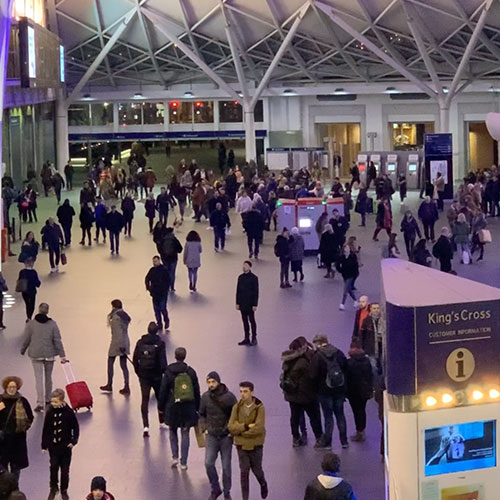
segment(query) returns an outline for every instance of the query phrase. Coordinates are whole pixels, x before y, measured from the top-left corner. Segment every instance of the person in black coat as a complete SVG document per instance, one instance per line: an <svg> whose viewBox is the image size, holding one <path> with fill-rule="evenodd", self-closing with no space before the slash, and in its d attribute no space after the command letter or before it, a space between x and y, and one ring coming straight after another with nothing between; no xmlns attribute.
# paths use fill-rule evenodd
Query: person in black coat
<svg viewBox="0 0 500 500"><path fill-rule="evenodd" d="M424 200L421 204L418 211L418 216L421 220L424 228L425 239L435 241L434 226L439 217L438 212L436 205L430 196L426 196Z"/></svg>
<svg viewBox="0 0 500 500"><path fill-rule="evenodd" d="M92 209L92 205L90 203L86 205L82 205L80 215L79 217L80 221L80 226L82 230L82 238L79 245L85 245L85 237L87 234L88 240L88 246L91 246L91 230L95 218L94 213Z"/></svg>
<svg viewBox="0 0 500 500"><path fill-rule="evenodd" d="M355 206L355 212L359 213L361 217L361 222L360 227L365 227L366 223L366 216L368 205L369 200L366 187L361 187L359 191Z"/></svg>
<svg viewBox="0 0 500 500"><path fill-rule="evenodd" d="M367 401L373 397L373 378L372 365L369 358L362 349L353 343L349 352L349 358L346 364L346 377L347 397L353 412L356 429L356 434L350 437L352 441L365 441L366 415L366 407Z"/></svg>
<svg viewBox="0 0 500 500"><path fill-rule="evenodd" d="M148 326L148 333L139 339L134 350L133 357L133 366L138 377L141 390L141 414L143 422L143 437L149 437L149 417L148 412L151 389L153 389L158 402L160 399L160 393L162 377L167 367L167 360L165 343L158 335L159 328L156 323L150 322ZM164 413L163 409L159 409L159 420L161 429L168 428L164 422Z"/></svg>
<svg viewBox="0 0 500 500"><path fill-rule="evenodd" d="M129 192L125 197L122 201L121 207L123 215L124 222L125 228L125 235L131 237L131 233L132 223L134 216L135 207L135 203Z"/></svg>
<svg viewBox="0 0 500 500"><path fill-rule="evenodd" d="M282 234L277 236L275 245L274 250L276 257L278 257L280 262L280 288L288 288L292 286L289 282L290 254L290 244L293 240L287 228L285 227L282 232Z"/></svg>
<svg viewBox="0 0 500 500"><path fill-rule="evenodd" d="M326 224L320 239L319 253L320 255L321 261L324 265L326 269L326 273L325 278L334 278L335 273L332 269L332 264L334 264L339 255L340 247L339 243L331 225L330 224Z"/></svg>
<svg viewBox="0 0 500 500"><path fill-rule="evenodd" d="M116 210L116 206L112 204L111 210L106 216L106 228L108 229L110 237L110 248L112 256L116 251L116 255L119 255L119 239L120 233L124 226L124 218L122 214Z"/></svg>
<svg viewBox="0 0 500 500"><path fill-rule="evenodd" d="M259 286L258 277L251 272L252 264L250 261L244 261L243 266L243 272L238 278L236 296L236 309L240 311L243 323L245 337L238 345L257 345L257 327L255 317L255 311L257 310L259 295ZM252 339L250 342L250 326L252 333Z"/></svg>
<svg viewBox="0 0 500 500"><path fill-rule="evenodd" d="M354 291L354 283L359 274L359 266L356 253L352 252L349 245L345 245L341 256L336 260L336 267L338 271L342 276L344 281L344 289L341 303L339 307L340 311L345 309L345 302L349 294L354 302L354 305L357 309L357 300Z"/></svg>
<svg viewBox="0 0 500 500"><path fill-rule="evenodd" d="M179 254L183 251L183 247L179 240L175 236L173 227L165 228L159 221L156 226L159 226L157 232L155 226L153 237L155 241L162 261L169 273L170 277L169 282L171 291L175 292L174 284L175 286L176 268ZM155 238L157 235L161 238L158 242Z"/></svg>
<svg viewBox="0 0 500 500"><path fill-rule="evenodd" d="M48 499L53 500L58 492L59 488L59 470L60 472L60 484L61 498L65 500L69 499L67 492L69 484L69 474L73 448L78 443L79 435L79 425L74 412L67 404L64 399L66 393L61 389L55 389L51 395L51 401L45 417L42 433L41 447L44 452L48 451L50 458L50 493Z"/></svg>
<svg viewBox="0 0 500 500"><path fill-rule="evenodd" d="M165 330L169 330L170 322L167 309L168 294L170 286L170 275L166 267L163 265L159 256L154 256L152 260L153 265L148 272L145 278L145 283L146 289L150 294L152 298L153 306L154 311L158 328L161 332L163 328L163 321L165 326Z"/></svg>
<svg viewBox="0 0 500 500"><path fill-rule="evenodd" d="M37 272L33 268L34 262L32 258L27 258L24 263L24 268L19 272L18 279L18 284L22 283L25 284L24 289L21 291L23 299L25 303L26 313L26 321L31 320L34 311L36 299L37 290L41 285Z"/></svg>
<svg viewBox="0 0 500 500"><path fill-rule="evenodd" d="M4 469L0 463L0 500L27 500L25 495L19 491L19 487L18 482L14 475Z"/></svg>
<svg viewBox="0 0 500 500"><path fill-rule="evenodd" d="M57 213L58 220L61 225L63 229L64 234L65 246L69 246L71 243L71 230L73 218L76 215L74 210L70 203L69 199L65 199L62 205L58 208Z"/></svg>
<svg viewBox="0 0 500 500"><path fill-rule="evenodd" d="M183 470L187 469L187 462L189 447L189 432L190 428L196 426L198 422L198 413L200 405L200 389L198 379L195 370L186 364L185 360L187 352L185 348L179 346L175 351L175 357L176 361L168 366L163 376L160 393L160 399L158 403L159 410L165 412L165 423L170 427L170 440L172 456L172 467L179 467ZM175 400L176 384L176 378L182 374L187 374L191 381L192 389L192 400L177 402ZM179 453L178 428L181 428L181 443L180 464L179 461Z"/></svg>
<svg viewBox="0 0 500 500"><path fill-rule="evenodd" d="M427 267L431 267L432 261L432 256L426 247L426 240L421 238L417 244L416 244L412 254L411 260L415 263Z"/></svg>
<svg viewBox="0 0 500 500"><path fill-rule="evenodd" d="M156 200L156 208L158 212L160 222L161 220L167 226L168 220L169 207L175 207L175 201L173 197L167 192L165 187L161 187L161 192L158 196Z"/></svg>
<svg viewBox="0 0 500 500"><path fill-rule="evenodd" d="M145 203L145 214L148 219L149 223L149 229L151 235L153 233L153 229L154 221L156 214L156 203L154 199L154 195L150 194L146 200Z"/></svg>
<svg viewBox="0 0 500 500"><path fill-rule="evenodd" d="M247 235L247 239L249 252L249 258L255 257L258 260L259 248L263 238L264 226L264 220L260 211L254 208L244 213L243 226Z"/></svg>
<svg viewBox="0 0 500 500"><path fill-rule="evenodd" d="M51 268L51 273L57 272L59 263L60 262L61 248L64 243L63 235L60 227L51 216L47 221L46 225L41 229L42 238L47 244L49 252L49 261Z"/></svg>
<svg viewBox="0 0 500 500"><path fill-rule="evenodd" d="M214 247L216 252L220 251L219 250L219 244L222 251L225 249L226 229L229 229L231 225L229 217L227 211L223 210L222 205L219 201L215 205L215 210L211 213L210 218L210 225L213 229L214 233Z"/></svg>
<svg viewBox="0 0 500 500"><path fill-rule="evenodd" d="M346 216L341 216L338 210L334 209L332 213L332 217L330 218L329 223L332 227L334 233L340 246L344 245L346 238L346 234L349 228L349 222Z"/></svg>
<svg viewBox="0 0 500 500"><path fill-rule="evenodd" d="M60 204L61 196L61 189L65 187L65 183L63 178L58 171L51 178L50 180L55 192L58 206Z"/></svg>
<svg viewBox="0 0 500 500"><path fill-rule="evenodd" d="M401 223L400 229L403 234L408 258L411 260L415 242L417 236L421 238L421 234L420 229L417 222L409 209L405 214L405 215Z"/></svg>
<svg viewBox="0 0 500 500"><path fill-rule="evenodd" d="M453 248L450 239L450 233L448 227L442 227L441 234L437 241L434 245L432 250L432 254L440 261L440 270L447 273L452 273Z"/></svg>

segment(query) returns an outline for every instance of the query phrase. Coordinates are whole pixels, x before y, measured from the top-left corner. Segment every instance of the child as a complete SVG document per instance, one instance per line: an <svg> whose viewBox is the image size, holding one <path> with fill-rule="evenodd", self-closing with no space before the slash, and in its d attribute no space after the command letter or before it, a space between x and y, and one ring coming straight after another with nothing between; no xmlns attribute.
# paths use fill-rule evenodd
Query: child
<svg viewBox="0 0 500 500"><path fill-rule="evenodd" d="M91 486L91 492L86 498L86 500L115 500L113 495L106 491L106 481L102 476L97 476L92 479Z"/></svg>
<svg viewBox="0 0 500 500"><path fill-rule="evenodd" d="M42 434L42 449L44 452L49 451L50 459L50 489L49 500L53 500L58 492L58 483L59 469L61 472L61 494L62 500L70 499L67 492L69 483L69 472L72 455L72 448L77 444L79 436L79 425L74 412L67 404L64 399L66 393L61 389L57 389L52 392L50 405L46 414Z"/></svg>

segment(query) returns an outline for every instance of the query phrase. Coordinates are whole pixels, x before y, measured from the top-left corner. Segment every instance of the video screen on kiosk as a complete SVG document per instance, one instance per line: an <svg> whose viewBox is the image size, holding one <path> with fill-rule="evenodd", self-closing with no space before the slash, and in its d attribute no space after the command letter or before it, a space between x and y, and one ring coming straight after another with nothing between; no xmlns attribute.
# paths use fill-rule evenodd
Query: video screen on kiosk
<svg viewBox="0 0 500 500"><path fill-rule="evenodd" d="M308 228L312 227L312 220L308 218L303 218L299 219L299 227L302 228Z"/></svg>
<svg viewBox="0 0 500 500"><path fill-rule="evenodd" d="M409 170L410 172L414 172L417 171L417 164L415 163L410 163L409 166Z"/></svg>
<svg viewBox="0 0 500 500"><path fill-rule="evenodd" d="M425 476L431 476L496 467L496 420L491 420L449 425L436 428L425 429L424 435L425 443Z"/></svg>
<svg viewBox="0 0 500 500"><path fill-rule="evenodd" d="M388 166L388 171L390 172L394 172L396 169L396 165L393 163L389 163Z"/></svg>

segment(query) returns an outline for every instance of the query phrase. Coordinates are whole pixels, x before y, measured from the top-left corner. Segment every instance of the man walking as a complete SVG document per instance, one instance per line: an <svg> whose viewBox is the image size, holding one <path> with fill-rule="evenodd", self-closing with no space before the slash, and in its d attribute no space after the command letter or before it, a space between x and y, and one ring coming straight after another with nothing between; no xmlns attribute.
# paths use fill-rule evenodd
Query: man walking
<svg viewBox="0 0 500 500"><path fill-rule="evenodd" d="M232 409L237 402L236 398L221 381L218 372L213 371L208 374L206 380L209 389L202 395L199 414L201 427L206 432L205 465L211 488L211 494L208 500L216 500L223 492L225 500L230 499L231 481L231 461L233 440L228 430L228 424ZM221 457L223 490L221 490L215 463L219 452Z"/></svg>
<svg viewBox="0 0 500 500"><path fill-rule="evenodd" d="M346 395L346 381L345 372L347 360L344 353L329 343L326 335L322 334L318 334L313 339L313 343L317 349L312 358L310 367L311 369L311 378L316 381L318 389L318 397L324 418L324 434L320 442L316 443L315 448L323 448L330 449L332 445L332 438L334 426L333 414L335 416L339 430L342 448L349 448L347 436L346 421L344 411L344 403Z"/></svg>
<svg viewBox="0 0 500 500"><path fill-rule="evenodd" d="M231 225L229 217L226 211L222 210L222 204L218 201L215 206L215 210L211 213L210 218L210 225L213 229L214 233L214 247L216 252L220 251L219 250L219 244L222 251L225 249L226 228L229 229Z"/></svg>
<svg viewBox="0 0 500 500"><path fill-rule="evenodd" d="M170 206L173 208L175 206L175 202L171 195L167 192L165 187L161 187L161 192L158 196L156 200L156 207L158 211L159 215L159 220L166 226L167 226L169 207Z"/></svg>
<svg viewBox="0 0 500 500"><path fill-rule="evenodd" d="M41 229L42 240L45 240L47 244L49 252L49 259L51 270L51 274L59 271L58 266L60 261L61 249L64 243L63 234L59 225L55 223L54 219L51 216L48 220L46 225Z"/></svg>
<svg viewBox="0 0 500 500"><path fill-rule="evenodd" d="M158 333L159 329L156 323L150 322L148 326L148 333L142 336L137 343L133 355L133 363L135 371L139 379L142 400L141 403L141 412L143 423L143 437L149 437L149 418L148 413L150 393L153 388L157 400L159 402L162 377L167 367L166 347L164 341L159 337ZM161 429L168 428L164 422L164 415L163 411L159 411L159 420Z"/></svg>
<svg viewBox="0 0 500 500"><path fill-rule="evenodd" d="M113 255L116 251L116 255L119 255L119 241L120 233L124 226L124 219L122 214L116 210L116 206L112 204L111 210L106 217L106 227L109 231L110 245L111 255Z"/></svg>
<svg viewBox="0 0 500 500"><path fill-rule="evenodd" d="M180 242L174 234L172 226L165 229L165 234L159 246L159 250L162 261L169 273L170 277L169 283L171 292L175 292L175 276L178 259L178 255L182 252L183 248Z"/></svg>
<svg viewBox="0 0 500 500"><path fill-rule="evenodd" d="M258 277L251 272L252 264L249 260L243 262L243 272L238 278L236 296L236 309L240 311L243 323L245 337L238 345L257 345L257 327L255 317L255 311L257 310L259 294L259 286ZM250 325L252 332L252 338L250 341Z"/></svg>
<svg viewBox="0 0 500 500"><path fill-rule="evenodd" d="M45 406L49 404L52 391L52 374L55 357L59 356L62 364L66 362L65 353L59 329L57 323L48 316L49 309L49 305L45 303L41 303L39 307L39 311L34 320L30 320L26 325L25 329L24 338L21 349L21 354L24 355L27 350L33 366L35 378L37 395L37 405L34 411L39 412L43 411Z"/></svg>
<svg viewBox="0 0 500 500"><path fill-rule="evenodd" d="M158 329L163 331L163 323L164 321L165 330L168 330L170 323L167 308L168 293L170 285L170 276L166 267L162 264L159 256L154 256L152 260L153 266L148 272L145 278L145 283L146 289L151 295Z"/></svg>
<svg viewBox="0 0 500 500"><path fill-rule="evenodd" d="M240 392L241 398L239 402L233 406L228 425L229 432L233 435L235 444L237 448L241 477L241 482L242 500L249 500L249 474L251 469L260 485L261 489L261 498L264 499L268 497L268 487L262 467L263 451L263 447L266 433L265 426L265 409L263 403L253 395L254 387L252 382L245 381L240 383Z"/></svg>

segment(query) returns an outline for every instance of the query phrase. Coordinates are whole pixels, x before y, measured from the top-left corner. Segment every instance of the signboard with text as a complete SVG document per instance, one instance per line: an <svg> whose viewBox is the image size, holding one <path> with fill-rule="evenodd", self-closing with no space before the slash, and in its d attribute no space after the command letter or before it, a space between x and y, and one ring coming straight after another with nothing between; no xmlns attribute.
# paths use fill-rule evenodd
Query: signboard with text
<svg viewBox="0 0 500 500"><path fill-rule="evenodd" d="M425 161L425 176L432 184L435 180L438 172L442 174L446 182L444 194L444 199L452 199L453 195L453 157L452 134L446 133L438 133L434 134L425 134L424 139Z"/></svg>

